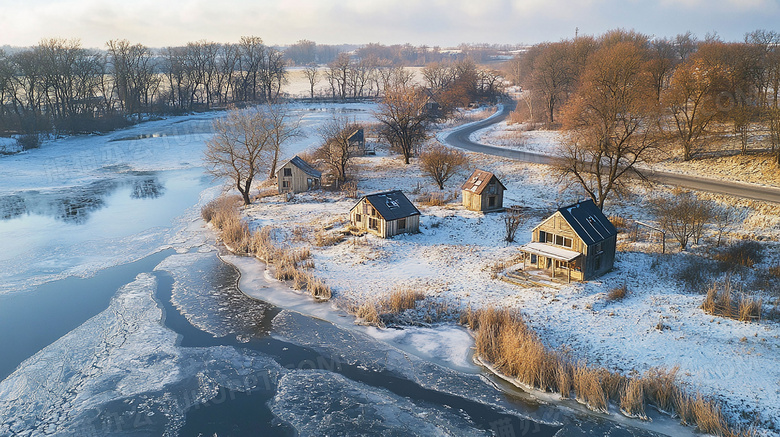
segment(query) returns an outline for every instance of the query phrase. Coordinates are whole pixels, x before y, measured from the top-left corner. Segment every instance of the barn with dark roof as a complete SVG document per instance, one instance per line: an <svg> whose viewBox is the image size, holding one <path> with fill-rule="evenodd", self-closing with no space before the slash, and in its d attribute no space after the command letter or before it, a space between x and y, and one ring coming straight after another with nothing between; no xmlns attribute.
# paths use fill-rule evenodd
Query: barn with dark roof
<svg viewBox="0 0 780 437"><path fill-rule="evenodd" d="M523 254L524 265L549 271L550 276L585 281L592 279L612 269L615 260L617 231L615 227L591 199L558 209L555 213L533 229L531 242L523 245L520 249Z"/></svg>
<svg viewBox="0 0 780 437"><path fill-rule="evenodd" d="M352 225L360 229L374 234L380 237L385 238L404 233L419 233L419 221L420 213L417 209L400 190L394 190L367 195L361 198L350 211L350 221Z"/></svg>
<svg viewBox="0 0 780 437"><path fill-rule="evenodd" d="M312 167L311 165L296 155L277 170L276 174L277 178L278 192L281 193L290 192L297 193L319 188L321 185L321 172Z"/></svg>

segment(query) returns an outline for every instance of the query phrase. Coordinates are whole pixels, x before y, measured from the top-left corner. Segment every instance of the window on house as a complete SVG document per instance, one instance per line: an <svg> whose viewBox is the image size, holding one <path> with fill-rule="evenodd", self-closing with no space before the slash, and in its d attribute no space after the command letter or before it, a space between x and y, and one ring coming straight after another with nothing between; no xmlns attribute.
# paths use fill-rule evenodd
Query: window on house
<svg viewBox="0 0 780 437"><path fill-rule="evenodd" d="M284 168L283 171L283 176L286 177L291 177L292 175L292 169L290 168Z"/></svg>
<svg viewBox="0 0 780 437"><path fill-rule="evenodd" d="M573 244L573 242L571 238L564 238L563 246L567 248L572 248Z"/></svg>
<svg viewBox="0 0 780 437"><path fill-rule="evenodd" d="M601 255L597 255L594 260L594 269L597 271L601 269Z"/></svg>
<svg viewBox="0 0 780 437"><path fill-rule="evenodd" d="M563 246L563 243L564 237L560 235L556 235L555 238L555 244L561 246Z"/></svg>
<svg viewBox="0 0 780 437"><path fill-rule="evenodd" d="M282 188L289 188L290 182L285 180L283 181L282 182Z"/></svg>
<svg viewBox="0 0 780 437"><path fill-rule="evenodd" d="M378 230L378 220L375 218L369 218L369 228L373 230Z"/></svg>
<svg viewBox="0 0 780 437"><path fill-rule="evenodd" d="M356 214L355 217L355 221L359 223L362 222L362 215L360 214Z"/></svg>
<svg viewBox="0 0 780 437"><path fill-rule="evenodd" d="M488 206L490 207L494 207L496 203L496 199L494 196L490 196L488 199Z"/></svg>
<svg viewBox="0 0 780 437"><path fill-rule="evenodd" d="M401 230L405 230L406 228L406 218L403 218L398 220L398 229Z"/></svg>
<svg viewBox="0 0 780 437"><path fill-rule="evenodd" d="M497 190L495 182L492 182L488 185L487 190L488 194L496 194Z"/></svg>

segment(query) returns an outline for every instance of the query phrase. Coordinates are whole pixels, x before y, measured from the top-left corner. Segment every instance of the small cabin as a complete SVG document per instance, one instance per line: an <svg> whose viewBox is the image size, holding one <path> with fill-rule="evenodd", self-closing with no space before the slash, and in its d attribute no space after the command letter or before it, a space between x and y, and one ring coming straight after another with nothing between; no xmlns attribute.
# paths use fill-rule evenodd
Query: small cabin
<svg viewBox="0 0 780 437"><path fill-rule="evenodd" d="M467 210L486 212L494 212L503 210L503 199L506 188L501 182L493 173L481 170L475 170L462 186L462 199L463 205Z"/></svg>
<svg viewBox="0 0 780 437"><path fill-rule="evenodd" d="M591 199L561 208L533 229L531 242L524 245L520 248L523 255L524 268L530 267L549 271L551 278L564 278L568 280L588 281L613 269L616 251L617 230Z"/></svg>
<svg viewBox="0 0 780 437"><path fill-rule="evenodd" d="M322 173L314 168L300 157L296 156L290 160L278 169L276 175L279 194L288 192L297 193L319 188L321 184Z"/></svg>
<svg viewBox="0 0 780 437"><path fill-rule="evenodd" d="M353 156L359 156L374 155L376 151L372 148L373 147L369 148L365 140L365 134L363 128L359 128L348 137L347 139L349 146L350 154Z"/></svg>
<svg viewBox="0 0 780 437"><path fill-rule="evenodd" d="M350 211L350 223L355 227L383 238L387 238L404 233L419 233L419 223L420 213L417 209L400 190L395 190L367 195L361 198Z"/></svg>

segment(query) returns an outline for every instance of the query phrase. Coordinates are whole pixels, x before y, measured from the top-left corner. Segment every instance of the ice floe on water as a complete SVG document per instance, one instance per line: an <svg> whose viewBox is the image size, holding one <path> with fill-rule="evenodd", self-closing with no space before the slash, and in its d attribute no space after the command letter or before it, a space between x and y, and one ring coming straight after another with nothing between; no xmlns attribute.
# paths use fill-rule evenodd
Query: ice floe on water
<svg viewBox="0 0 780 437"><path fill-rule="evenodd" d="M181 254L170 256L157 266L155 270L167 271L174 279L171 301L177 310L195 327L216 337L233 335L243 339L265 336L269 327L264 324L269 305L246 296L237 289L238 273L231 267L224 266L213 251Z"/></svg>
<svg viewBox="0 0 780 437"><path fill-rule="evenodd" d="M274 414L289 423L302 435L352 435L421 436L475 436L490 435L487 431L479 430L467 416L438 407L420 405L386 390L373 387L350 380L338 374L314 370L299 370L286 374L281 378L277 393L270 405Z"/></svg>
<svg viewBox="0 0 780 437"><path fill-rule="evenodd" d="M218 396L221 389L247 391L277 381L282 368L271 359L253 351L245 351L226 346L203 348L181 348L177 346L177 334L162 324L163 312L154 299L156 280L152 274L139 274L135 281L121 288L107 309L21 364L17 370L0 384L0 435L107 435L127 432L131 435L175 435L188 410Z"/></svg>

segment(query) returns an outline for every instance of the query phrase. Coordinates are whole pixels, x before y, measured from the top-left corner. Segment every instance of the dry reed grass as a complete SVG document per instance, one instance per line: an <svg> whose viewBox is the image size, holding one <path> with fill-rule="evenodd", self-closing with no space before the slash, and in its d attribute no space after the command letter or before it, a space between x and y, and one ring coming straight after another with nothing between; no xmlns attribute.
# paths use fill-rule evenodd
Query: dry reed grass
<svg viewBox="0 0 780 437"><path fill-rule="evenodd" d="M416 201L418 204L429 207L439 206L443 206L452 201L453 200L457 199L458 195L457 193L449 192L435 192L431 193L425 192L417 196Z"/></svg>
<svg viewBox="0 0 780 437"><path fill-rule="evenodd" d="M675 406L675 398L678 392L677 383L677 374L680 366L676 366L671 369L659 368L650 368L643 379L644 385L644 391L649 403L651 403L661 410L668 413L673 413Z"/></svg>
<svg viewBox="0 0 780 437"><path fill-rule="evenodd" d="M323 247L332 246L337 244L344 240L345 236L342 232L334 232L323 230L321 230L315 233L314 241L314 245L318 247Z"/></svg>
<svg viewBox="0 0 780 437"><path fill-rule="evenodd" d="M608 399L600 380L601 370L583 364L575 366L573 373L573 385L577 400L585 405L592 410L600 412L608 412Z"/></svg>
<svg viewBox="0 0 780 437"><path fill-rule="evenodd" d="M607 300L612 302L621 300L625 298L628 294L627 284L623 284L622 286L613 288L608 292L607 296Z"/></svg>
<svg viewBox="0 0 780 437"><path fill-rule="evenodd" d="M216 199L205 206L201 212L202 216L218 229L220 237L228 247L236 253L245 254L251 254L269 264L275 264L275 275L276 279L285 281L292 280L292 287L298 290L307 289L312 296L320 300L329 300L332 296L332 290L321 280L302 270L314 268L314 263L310 259L311 253L309 248L303 248L295 250L279 248L275 245L271 227L265 227L252 233L241 219L237 199L230 197Z"/></svg>
<svg viewBox="0 0 780 437"><path fill-rule="evenodd" d="M721 282L714 282L709 288L706 296L701 308L708 314L729 318L745 322L760 320L762 313L763 301L743 293L736 294L734 291L731 283L729 279Z"/></svg>
<svg viewBox="0 0 780 437"><path fill-rule="evenodd" d="M629 379L623 390L620 400L620 409L626 416L638 418L644 420L648 419L645 413L645 404L644 383L641 378L632 378L634 379Z"/></svg>
<svg viewBox="0 0 780 437"><path fill-rule="evenodd" d="M676 414L683 424L697 425L701 431L724 437L751 436L750 432L730 429L720 406L716 401L704 398L700 395L688 396L677 384L678 367L667 369L653 368L640 377L629 378L599 367L591 367L584 363L570 364L565 354L548 350L536 335L524 322L520 314L513 310L490 308L474 311L470 307L461 314L460 321L476 332L476 347L478 355L490 363L500 372L534 388L559 392L563 398L569 397L573 391L577 400L593 410L601 412L608 412L610 399L618 404L622 412L628 416L647 420L646 405L651 405L669 414Z"/></svg>

